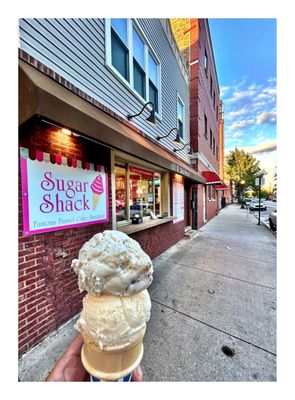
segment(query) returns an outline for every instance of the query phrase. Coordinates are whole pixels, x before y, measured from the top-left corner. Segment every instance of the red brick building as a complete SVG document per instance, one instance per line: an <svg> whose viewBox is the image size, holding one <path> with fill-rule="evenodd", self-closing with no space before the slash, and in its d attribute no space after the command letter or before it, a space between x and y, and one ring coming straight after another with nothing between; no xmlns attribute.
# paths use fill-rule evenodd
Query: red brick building
<svg viewBox="0 0 295 400"><path fill-rule="evenodd" d="M204 176L206 180L206 184L197 184L198 192L197 199L198 203L197 224L197 229L216 215L221 207L221 197L223 194L223 167L224 161L223 126L222 105L215 62L208 21L207 19L172 19L171 21L173 30L179 47L183 54L189 67L190 81L190 127L191 143L195 157L192 166Z"/></svg>

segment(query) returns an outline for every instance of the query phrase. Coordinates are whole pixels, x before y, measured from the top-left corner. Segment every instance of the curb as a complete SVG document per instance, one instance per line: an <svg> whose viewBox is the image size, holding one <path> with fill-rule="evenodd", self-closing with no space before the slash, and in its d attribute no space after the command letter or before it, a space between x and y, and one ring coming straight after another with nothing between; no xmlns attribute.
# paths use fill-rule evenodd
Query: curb
<svg viewBox="0 0 295 400"><path fill-rule="evenodd" d="M260 218L260 223L268 229L273 235L273 236L277 237L277 235L275 231L272 231L268 224L267 224L261 219ZM258 216L256 214L249 210L249 214L250 212L258 221Z"/></svg>

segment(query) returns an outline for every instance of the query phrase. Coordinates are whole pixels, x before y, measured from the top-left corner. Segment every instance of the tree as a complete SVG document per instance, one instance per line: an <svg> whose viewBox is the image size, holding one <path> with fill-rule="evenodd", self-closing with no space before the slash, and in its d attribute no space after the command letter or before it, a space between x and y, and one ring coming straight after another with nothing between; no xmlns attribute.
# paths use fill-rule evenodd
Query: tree
<svg viewBox="0 0 295 400"><path fill-rule="evenodd" d="M260 168L260 162L251 155L251 154L237 148L232 151L231 150L227 156L226 154L225 173L227 179L235 182L235 189L239 200L242 196L243 192L247 187L251 187L255 190L258 186L255 186L255 178L266 174L266 171Z"/></svg>

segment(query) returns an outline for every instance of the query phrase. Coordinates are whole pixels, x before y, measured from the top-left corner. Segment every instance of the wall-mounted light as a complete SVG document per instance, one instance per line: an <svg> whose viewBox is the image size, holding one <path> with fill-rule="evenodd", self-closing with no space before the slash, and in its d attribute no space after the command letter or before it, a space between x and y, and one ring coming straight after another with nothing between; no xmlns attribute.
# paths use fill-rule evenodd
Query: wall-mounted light
<svg viewBox="0 0 295 400"><path fill-rule="evenodd" d="M186 153L190 156L193 156L193 153L191 143L189 143L185 144L182 148L178 149L173 149L174 152L180 151L184 149L185 147L190 146L190 149L188 153Z"/></svg>
<svg viewBox="0 0 295 400"><path fill-rule="evenodd" d="M167 137L175 130L177 132L176 136L173 140L173 142L177 144L181 143L180 135L179 132L178 128L172 128L168 133L167 135L161 136L157 136L157 138L155 139L159 140L163 139Z"/></svg>
<svg viewBox="0 0 295 400"><path fill-rule="evenodd" d="M152 102L147 102L143 107L141 111L137 114L133 115L128 114L127 117L127 118L129 121L133 118L138 116L141 115L141 114L148 105L151 105L152 107L150 114L148 118L146 118L146 121L153 125L156 125L156 121L154 105Z"/></svg>
<svg viewBox="0 0 295 400"><path fill-rule="evenodd" d="M71 135L72 134L71 130L70 130L66 128L62 128L61 131L63 133L67 135Z"/></svg>
<svg viewBox="0 0 295 400"><path fill-rule="evenodd" d="M63 126L48 120L40 116L39 115L39 120L46 123L47 124L55 127L59 129L64 134L69 136L72 135L76 137L80 137L80 135L79 134L74 132L67 128L63 127Z"/></svg>

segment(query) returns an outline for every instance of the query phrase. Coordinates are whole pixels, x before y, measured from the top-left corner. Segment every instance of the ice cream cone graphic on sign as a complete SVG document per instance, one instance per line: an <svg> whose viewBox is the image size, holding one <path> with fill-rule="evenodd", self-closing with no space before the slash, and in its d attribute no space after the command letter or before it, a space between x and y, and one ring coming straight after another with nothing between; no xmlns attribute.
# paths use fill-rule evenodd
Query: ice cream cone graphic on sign
<svg viewBox="0 0 295 400"><path fill-rule="evenodd" d="M93 193L93 194L92 201L93 199L92 205L93 211L95 211L101 196L104 192L103 183L101 175L98 175L94 180L91 185L91 189Z"/></svg>

